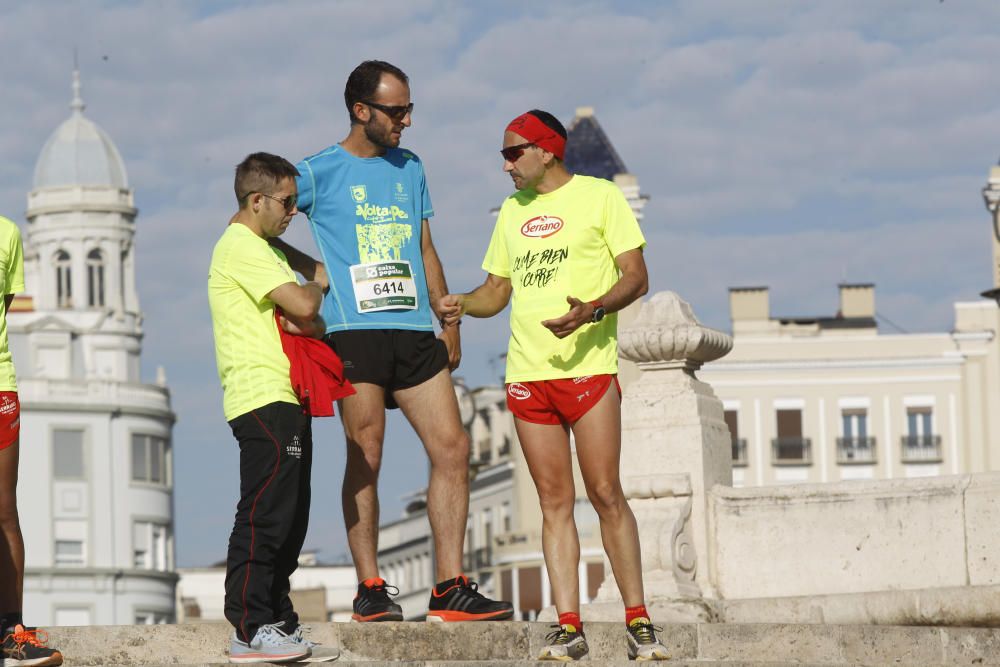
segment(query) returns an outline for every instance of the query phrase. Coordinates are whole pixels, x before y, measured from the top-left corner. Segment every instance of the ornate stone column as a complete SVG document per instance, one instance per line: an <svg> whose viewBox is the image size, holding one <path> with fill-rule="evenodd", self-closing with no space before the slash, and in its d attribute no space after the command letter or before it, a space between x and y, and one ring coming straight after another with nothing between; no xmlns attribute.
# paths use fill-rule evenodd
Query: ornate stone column
<svg viewBox="0 0 1000 667"><path fill-rule="evenodd" d="M731 437L724 421L722 404L709 385L695 378L695 371L705 362L721 358L732 349L732 337L699 324L689 304L672 292L659 292L643 304L634 324L619 333L619 356L637 363L642 375L624 393L622 407L622 482L639 527L646 603L655 619L664 622L710 621L715 617L710 599L717 597L710 577L712 553L707 508L707 491L715 484L732 485ZM593 604L586 606L583 616L593 620L618 620L623 613L620 593L606 561L606 577Z"/></svg>

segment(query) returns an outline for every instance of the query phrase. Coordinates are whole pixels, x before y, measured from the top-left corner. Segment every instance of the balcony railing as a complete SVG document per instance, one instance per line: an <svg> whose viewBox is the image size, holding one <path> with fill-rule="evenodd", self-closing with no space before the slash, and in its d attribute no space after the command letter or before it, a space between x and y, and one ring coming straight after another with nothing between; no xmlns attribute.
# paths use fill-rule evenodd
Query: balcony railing
<svg viewBox="0 0 1000 667"><path fill-rule="evenodd" d="M812 461L811 454L811 439L802 437L780 437L772 439L772 464L777 465L811 465Z"/></svg>
<svg viewBox="0 0 1000 667"><path fill-rule="evenodd" d="M748 465L747 444L747 440L744 438L732 438L732 463L733 467L745 467Z"/></svg>
<svg viewBox="0 0 1000 667"><path fill-rule="evenodd" d="M876 463L877 459L876 452L876 437L837 437L837 460L839 464L871 464Z"/></svg>
<svg viewBox="0 0 1000 667"><path fill-rule="evenodd" d="M903 463L936 463L942 460L941 435L906 435L901 437L902 459Z"/></svg>
<svg viewBox="0 0 1000 667"><path fill-rule="evenodd" d="M464 554L464 558L463 569L467 572L477 571L482 569L489 568L492 564L492 547L482 547L468 552Z"/></svg>

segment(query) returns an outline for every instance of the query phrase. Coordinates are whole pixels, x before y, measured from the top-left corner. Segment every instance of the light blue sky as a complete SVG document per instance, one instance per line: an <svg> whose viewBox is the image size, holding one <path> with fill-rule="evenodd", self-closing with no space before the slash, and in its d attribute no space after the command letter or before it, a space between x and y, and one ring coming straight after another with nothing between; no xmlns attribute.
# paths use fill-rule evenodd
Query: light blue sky
<svg viewBox="0 0 1000 667"><path fill-rule="evenodd" d="M237 452L221 410L205 291L209 252L235 207L231 190L232 167L249 152L268 149L295 161L341 139L347 130L342 84L352 67L367 57L390 60L410 74L416 111L403 143L423 157L436 210L432 231L453 289L468 289L482 281L480 262L492 227L489 210L511 191L497 152L506 120L531 107L546 108L568 122L577 106L590 105L649 199L644 222L653 291L674 289L712 326L728 329L727 287L769 284L774 315L833 315L839 281L876 282L879 314L909 331L949 330L954 300L971 300L990 285L988 220L979 192L1000 151L1000 95L992 65L1000 52L1000 4L990 0L807 1L570 2L247 2L243 3L53 2L0 2L0 80L4 82L0 135L0 211L21 223L37 154L51 131L68 115L73 48L78 47L87 115L110 134L123 154L138 206L138 282L145 319L144 377L165 365L179 419L174 431L178 557L183 566L222 560L237 493ZM345 552L339 497L343 449L338 421L318 425L313 522L307 544L330 560ZM425 460L407 426L391 420L382 486L384 520L400 515L400 496L424 484ZM503 321L472 322L464 328L465 360L460 371L473 386L493 381L500 370L489 363L506 348ZM287 238L312 248L303 218L296 218Z"/></svg>

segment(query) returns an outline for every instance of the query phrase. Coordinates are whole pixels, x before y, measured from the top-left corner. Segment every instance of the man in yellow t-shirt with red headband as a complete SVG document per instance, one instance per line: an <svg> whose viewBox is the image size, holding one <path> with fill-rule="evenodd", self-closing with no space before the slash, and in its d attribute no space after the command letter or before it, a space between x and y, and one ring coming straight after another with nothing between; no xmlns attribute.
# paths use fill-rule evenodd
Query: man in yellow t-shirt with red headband
<svg viewBox="0 0 1000 667"><path fill-rule="evenodd" d="M619 188L606 180L568 173L563 163L567 133L559 121L546 111L532 110L514 119L505 130L501 155L517 191L503 203L483 265L489 276L471 293L442 296L437 306L446 324L456 323L463 314L488 318L502 311L513 298L506 376L508 405L515 418L516 432L538 492L543 516L543 551L560 621L538 659L577 660L589 652L579 614L579 540L574 518L575 493L571 463L570 434L572 430L584 484L600 521L603 542L624 601L629 658L640 660L665 660L668 654L656 636L644 603L639 541L636 523L623 492L619 475L621 440L620 389L617 382L617 312L647 292L648 284L642 249L646 244L634 215Z"/></svg>

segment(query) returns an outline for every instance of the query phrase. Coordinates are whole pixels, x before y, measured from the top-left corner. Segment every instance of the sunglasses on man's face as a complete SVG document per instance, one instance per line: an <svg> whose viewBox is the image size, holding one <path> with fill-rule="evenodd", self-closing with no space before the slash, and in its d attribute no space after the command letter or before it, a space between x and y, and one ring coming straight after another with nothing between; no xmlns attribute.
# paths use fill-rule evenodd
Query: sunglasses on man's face
<svg viewBox="0 0 1000 667"><path fill-rule="evenodd" d="M363 103L382 112L394 121L398 122L403 120L407 114L411 114L415 105L412 102L404 106L389 106L367 101Z"/></svg>
<svg viewBox="0 0 1000 667"><path fill-rule="evenodd" d="M286 213L290 212L297 206L297 194L292 194L282 198L264 193L259 193L263 196L276 201L282 204Z"/></svg>
<svg viewBox="0 0 1000 667"><path fill-rule="evenodd" d="M524 153L527 148L536 145L530 142L519 144L501 149L501 154L504 160L512 163L517 161Z"/></svg>

